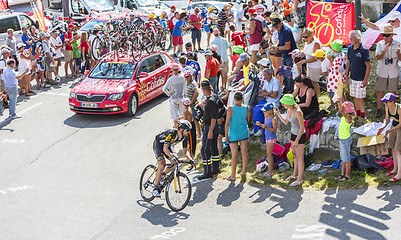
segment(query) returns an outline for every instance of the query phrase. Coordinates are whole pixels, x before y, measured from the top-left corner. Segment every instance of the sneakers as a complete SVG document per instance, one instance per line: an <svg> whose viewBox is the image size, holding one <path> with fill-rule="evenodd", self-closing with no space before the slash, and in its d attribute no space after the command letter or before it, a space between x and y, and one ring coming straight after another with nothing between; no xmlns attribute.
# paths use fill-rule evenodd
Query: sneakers
<svg viewBox="0 0 401 240"><path fill-rule="evenodd" d="M263 134L263 133L262 129L260 129L253 135L256 137L262 136Z"/></svg>
<svg viewBox="0 0 401 240"><path fill-rule="evenodd" d="M153 194L154 197L156 197L160 198L161 197L160 193L158 189L154 189Z"/></svg>
<svg viewBox="0 0 401 240"><path fill-rule="evenodd" d="M13 116L9 116L13 119L17 119L22 117L21 116L17 114Z"/></svg>
<svg viewBox="0 0 401 240"><path fill-rule="evenodd" d="M308 171L315 171L319 169L320 169L321 165L322 164L312 164L305 170Z"/></svg>

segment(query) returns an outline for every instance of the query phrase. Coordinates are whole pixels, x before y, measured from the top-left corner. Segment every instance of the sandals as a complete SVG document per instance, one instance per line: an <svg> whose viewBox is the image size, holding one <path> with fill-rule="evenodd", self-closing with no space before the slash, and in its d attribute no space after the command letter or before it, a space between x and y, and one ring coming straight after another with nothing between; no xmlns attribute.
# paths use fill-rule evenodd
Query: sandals
<svg viewBox="0 0 401 240"><path fill-rule="evenodd" d="M386 174L388 175L386 176L391 176L396 174L397 173L390 172Z"/></svg>
<svg viewBox="0 0 401 240"><path fill-rule="evenodd" d="M291 175L284 181L288 181L297 179L297 176L293 176Z"/></svg>
<svg viewBox="0 0 401 240"><path fill-rule="evenodd" d="M228 176L227 179L229 181L234 181L237 179L234 177Z"/></svg>
<svg viewBox="0 0 401 240"><path fill-rule="evenodd" d="M392 178L388 180L391 182L396 182L400 179L398 179L394 177L392 177Z"/></svg>
<svg viewBox="0 0 401 240"><path fill-rule="evenodd" d="M337 179L337 180L341 181L345 181L350 179L350 178L346 176L343 176Z"/></svg>
<svg viewBox="0 0 401 240"><path fill-rule="evenodd" d="M344 177L344 175L340 175L334 179L338 180Z"/></svg>
<svg viewBox="0 0 401 240"><path fill-rule="evenodd" d="M302 185L303 181L303 180L299 181L300 182L296 181L293 182L288 186L293 187Z"/></svg>

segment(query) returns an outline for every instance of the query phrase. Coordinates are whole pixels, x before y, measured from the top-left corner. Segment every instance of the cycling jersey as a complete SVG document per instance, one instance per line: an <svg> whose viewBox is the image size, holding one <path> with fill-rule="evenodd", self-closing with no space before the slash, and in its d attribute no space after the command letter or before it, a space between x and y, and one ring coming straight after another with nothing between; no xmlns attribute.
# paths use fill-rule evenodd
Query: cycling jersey
<svg viewBox="0 0 401 240"><path fill-rule="evenodd" d="M187 148L188 142L188 138L183 136L179 137L178 134L178 130L173 128L174 129L169 129L162 132L157 135L156 134L155 140L153 144L153 150L158 161L164 160L164 156L167 156L163 149L164 148L164 144L169 144L169 150L172 151L171 148L171 144L173 143L177 143L182 141L183 145L183 148Z"/></svg>

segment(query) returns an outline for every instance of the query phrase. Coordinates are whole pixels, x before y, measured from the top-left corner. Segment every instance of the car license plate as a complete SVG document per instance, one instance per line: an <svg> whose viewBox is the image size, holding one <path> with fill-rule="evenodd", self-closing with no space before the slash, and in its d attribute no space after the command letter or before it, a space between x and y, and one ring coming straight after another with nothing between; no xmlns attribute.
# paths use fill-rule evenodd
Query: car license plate
<svg viewBox="0 0 401 240"><path fill-rule="evenodd" d="M93 108L97 108L97 104L93 103L81 103L81 107Z"/></svg>

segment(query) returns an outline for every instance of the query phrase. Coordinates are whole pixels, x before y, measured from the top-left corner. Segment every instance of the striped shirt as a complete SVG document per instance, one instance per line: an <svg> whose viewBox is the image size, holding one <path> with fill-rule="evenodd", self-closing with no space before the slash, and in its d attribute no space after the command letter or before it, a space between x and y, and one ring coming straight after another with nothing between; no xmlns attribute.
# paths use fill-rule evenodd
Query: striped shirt
<svg viewBox="0 0 401 240"><path fill-rule="evenodd" d="M193 95L194 97L195 92L197 89L196 85L194 81L190 82L192 83L187 84L186 89L186 98L189 98L192 102ZM192 104L191 107L194 107L194 104Z"/></svg>
<svg viewBox="0 0 401 240"><path fill-rule="evenodd" d="M227 22L228 17L226 12L222 9L218 14L218 18L219 18L217 22L217 27L225 27L225 26Z"/></svg>

